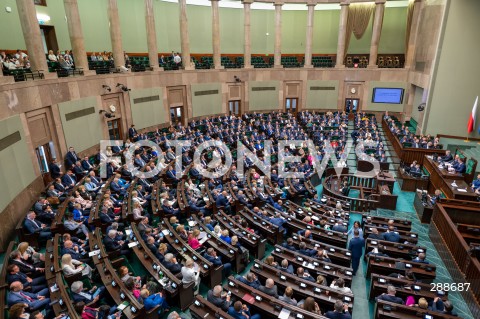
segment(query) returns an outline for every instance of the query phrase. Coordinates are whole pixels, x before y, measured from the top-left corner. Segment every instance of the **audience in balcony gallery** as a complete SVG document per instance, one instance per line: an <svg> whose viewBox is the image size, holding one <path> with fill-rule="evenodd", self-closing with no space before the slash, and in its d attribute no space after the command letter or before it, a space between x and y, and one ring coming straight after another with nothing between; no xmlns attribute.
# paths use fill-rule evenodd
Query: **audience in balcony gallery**
<svg viewBox="0 0 480 319"><path fill-rule="evenodd" d="M433 138L430 134L426 135L420 135L416 136L414 132L410 132L409 127L407 127L405 123L400 123L396 118L389 116L387 111L384 117L388 124L390 131L400 139L400 143L407 147L419 148L430 149L441 149L442 147L439 142L439 138L437 137Z"/></svg>

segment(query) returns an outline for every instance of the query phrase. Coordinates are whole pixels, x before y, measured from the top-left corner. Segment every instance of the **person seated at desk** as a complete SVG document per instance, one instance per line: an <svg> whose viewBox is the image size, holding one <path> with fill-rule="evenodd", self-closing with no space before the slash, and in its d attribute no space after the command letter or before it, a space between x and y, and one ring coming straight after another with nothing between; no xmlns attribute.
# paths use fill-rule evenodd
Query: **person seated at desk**
<svg viewBox="0 0 480 319"><path fill-rule="evenodd" d="M297 270L297 276L300 278L313 282L315 282L315 279L306 271L305 271L303 267L298 267Z"/></svg>
<svg viewBox="0 0 480 319"><path fill-rule="evenodd" d="M417 257L411 260L414 262L422 263L426 264L430 264L429 263L426 259L426 257L425 253L419 253Z"/></svg>
<svg viewBox="0 0 480 319"><path fill-rule="evenodd" d="M465 160L464 158L458 158L458 161L452 166L455 170L455 172L461 174L465 173L466 169Z"/></svg>
<svg viewBox="0 0 480 319"><path fill-rule="evenodd" d="M154 294L150 294L149 290L145 289L142 289L140 293L141 298L143 299L143 303L144 307L147 312L153 309L159 305L162 309L159 310L160 313L164 308L166 312L169 307L167 303L162 291Z"/></svg>
<svg viewBox="0 0 480 319"><path fill-rule="evenodd" d="M451 162L453 159L453 157L450 150L446 150L446 152L444 156L439 157L439 162Z"/></svg>
<svg viewBox="0 0 480 319"><path fill-rule="evenodd" d="M377 240L382 240L384 239L383 234L381 234L379 233L377 228L372 228L372 233L368 235L367 240L368 238L372 239Z"/></svg>
<svg viewBox="0 0 480 319"><path fill-rule="evenodd" d="M276 268L282 271L286 272L290 274L292 274L294 273L294 269L292 265L289 265L289 263L287 259L283 259L280 264L281 265L277 265Z"/></svg>
<svg viewBox="0 0 480 319"><path fill-rule="evenodd" d="M241 301L236 301L232 307L231 305L228 309L228 314L235 319L261 319L261 316L258 314L251 315L248 307L246 304L242 304Z"/></svg>
<svg viewBox="0 0 480 319"><path fill-rule="evenodd" d="M343 293L352 293L351 289L350 288L345 286L345 283L343 278L338 278L340 279L333 280L330 286L332 288L334 288L342 292Z"/></svg>
<svg viewBox="0 0 480 319"><path fill-rule="evenodd" d="M416 165L410 168L410 174L414 176L415 176L415 177L420 175L421 176L422 172L421 174L421 169L420 164L416 163L418 164L414 164Z"/></svg>
<svg viewBox="0 0 480 319"><path fill-rule="evenodd" d="M246 277L239 275L234 279L236 279L241 282L255 289L258 289L261 285L260 281L258 279L254 273L250 272L248 273L247 273Z"/></svg>
<svg viewBox="0 0 480 319"><path fill-rule="evenodd" d="M443 301L438 297L435 297L432 304L431 309L433 311L435 311L444 314L454 316L459 316L454 312L453 307L453 305L449 300Z"/></svg>
<svg viewBox="0 0 480 319"><path fill-rule="evenodd" d="M212 289L207 292L207 300L217 307L218 307L224 311L228 311L229 308L231 304L230 299L230 294L224 293L222 295L223 289L221 285L217 285Z"/></svg>
<svg viewBox="0 0 480 319"><path fill-rule="evenodd" d="M266 294L275 297L273 298L278 298L278 291L273 279L271 278L267 278L266 281L265 285L260 285L257 289L262 292Z"/></svg>
<svg viewBox="0 0 480 319"><path fill-rule="evenodd" d="M14 304L21 303L28 305L29 311L42 310L49 312L51 311L50 301L49 294L49 289L45 288L40 291L36 293L32 293L24 291L24 285L19 281L15 281L10 284L10 290L7 297L7 303L9 307L12 307Z"/></svg>
<svg viewBox="0 0 480 319"><path fill-rule="evenodd" d="M84 285L82 281L77 281L73 282L70 288L72 300L76 303L79 302L84 302L88 306L92 306L97 304L102 297L106 288L102 286L97 288L96 285L89 290L85 292L84 289Z"/></svg>
<svg viewBox="0 0 480 319"><path fill-rule="evenodd" d="M376 298L377 302L378 300L382 300L399 304L404 304L404 302L400 297L396 297L396 289L394 286L390 285L388 285L387 288L387 293L384 293L377 297Z"/></svg>
<svg viewBox="0 0 480 319"><path fill-rule="evenodd" d="M334 311L329 311L324 314L326 318L333 319L352 319L351 315L348 311L348 304L344 304L341 300L337 300L334 305Z"/></svg>
<svg viewBox="0 0 480 319"><path fill-rule="evenodd" d="M175 275L181 272L182 268L182 264L179 264L177 261L176 257L171 253L167 253L164 258L163 264L171 273Z"/></svg>
<svg viewBox="0 0 480 319"><path fill-rule="evenodd" d="M293 289L289 286L286 287L286 288L283 296L279 296L279 300L291 305L296 306L297 304L297 303L296 299L292 298L293 294Z"/></svg>
<svg viewBox="0 0 480 319"><path fill-rule="evenodd" d="M390 225L388 228L388 229L383 235L383 240L388 240L386 241L394 242L398 243L400 240L400 235L395 230L394 226Z"/></svg>
<svg viewBox="0 0 480 319"><path fill-rule="evenodd" d="M434 194L433 196L428 195L429 200L431 205L434 206L438 200L442 198L442 193L441 191L437 189Z"/></svg>
<svg viewBox="0 0 480 319"><path fill-rule="evenodd" d="M470 186L474 189L472 190L478 191L476 190L480 189L480 174L478 174L477 177L477 179L472 182L472 186Z"/></svg>
<svg viewBox="0 0 480 319"><path fill-rule="evenodd" d="M208 248L204 255L203 256L206 260L212 263L216 267L223 265L223 273L226 279L230 275L231 271L231 263L223 263L221 257L222 256L217 256L217 252L212 248Z"/></svg>
<svg viewBox="0 0 480 319"><path fill-rule="evenodd" d="M7 281L9 285L16 281L21 282L25 289L26 289L33 293L37 293L48 287L47 285L46 278L43 276L35 278L31 278L25 274L21 272L19 266L12 264L7 267Z"/></svg>

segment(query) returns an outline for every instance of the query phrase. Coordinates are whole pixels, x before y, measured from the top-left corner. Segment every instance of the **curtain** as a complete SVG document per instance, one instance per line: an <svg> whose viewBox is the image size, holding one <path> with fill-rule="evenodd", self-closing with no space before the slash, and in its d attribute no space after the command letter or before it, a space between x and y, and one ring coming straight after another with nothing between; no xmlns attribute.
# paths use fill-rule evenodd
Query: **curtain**
<svg viewBox="0 0 480 319"><path fill-rule="evenodd" d="M356 39L361 39L364 34L367 27L369 23L371 16L375 9L375 3L354 3L349 5L348 12L347 24L346 28L345 47L345 57L347 54L351 36L352 32L354 34Z"/></svg>
<svg viewBox="0 0 480 319"><path fill-rule="evenodd" d="M409 38L410 36L412 23L414 4L414 0L410 0L408 4L407 13L407 22L405 36L405 56L407 55L408 49Z"/></svg>

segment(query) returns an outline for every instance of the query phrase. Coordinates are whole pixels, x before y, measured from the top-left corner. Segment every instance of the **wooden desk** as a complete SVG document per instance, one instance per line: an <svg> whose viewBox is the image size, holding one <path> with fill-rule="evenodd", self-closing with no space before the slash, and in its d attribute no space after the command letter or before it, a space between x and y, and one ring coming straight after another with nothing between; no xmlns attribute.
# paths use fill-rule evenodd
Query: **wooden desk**
<svg viewBox="0 0 480 319"><path fill-rule="evenodd" d="M437 189L441 190L447 198L452 199L456 199L470 201L477 201L477 196L473 190L466 183L462 174L453 173L449 173L446 169L442 169L438 167L437 163L433 162L433 160L427 157L426 157L424 161L424 165L425 169L429 172L430 176L430 182L429 193L433 193ZM462 192L457 189L466 189L466 192ZM454 181L457 186L455 187L451 185Z"/></svg>
<svg viewBox="0 0 480 319"><path fill-rule="evenodd" d="M377 185L387 185L389 189L390 193L393 193L394 184L396 180L395 179L391 173L381 172L383 173L379 173L376 177L377 181Z"/></svg>
<svg viewBox="0 0 480 319"><path fill-rule="evenodd" d="M396 243L388 241L369 238L366 241L366 253L370 252L373 248L377 248L384 251L382 252L393 258L397 258L410 259L414 257L418 256L419 253L427 253L427 248L422 246L418 246L413 244L406 244ZM365 259L367 256L365 253Z"/></svg>
<svg viewBox="0 0 480 319"><path fill-rule="evenodd" d="M418 234L416 233L398 229L397 228L396 233L397 231L400 237L400 242L407 242L411 244L416 244L418 241ZM383 225L370 224L366 224L364 228L364 237L367 238L369 234L373 233L372 232L372 228L377 228L378 232L382 233L387 231L387 227Z"/></svg>
<svg viewBox="0 0 480 319"><path fill-rule="evenodd" d="M397 273L404 274L405 270L409 270L415 274L416 279L425 279L425 283L436 278L436 266L431 264L425 264L421 263L413 262L409 260L398 259L387 257L379 257L375 256L368 259L367 277L374 273L378 274L387 275L393 273ZM402 262L406 264L410 264L412 268L398 269L395 267L397 262Z"/></svg>
<svg viewBox="0 0 480 319"><path fill-rule="evenodd" d="M281 288L280 291L282 291L289 286L294 290L294 294L293 298L300 300L311 296L319 305L323 312L334 309L334 304L337 299L344 299L345 296L349 298L348 305L349 303L350 313L354 302L354 297L352 293L342 293L337 289L322 285L300 278L297 276L280 270L274 267L268 265L256 259L251 271L264 281L269 278L273 279L277 287Z"/></svg>
<svg viewBox="0 0 480 319"><path fill-rule="evenodd" d="M405 300L409 296L413 295L418 302L418 298L423 297L430 301L437 297L438 295L436 291L431 291L431 286L430 284L415 282L404 279L395 278L376 274L372 274L370 287L369 298L370 300L374 300L377 297L383 293L387 293L387 289L388 285L393 285L396 289L396 296L400 297ZM448 291L444 291L445 295L440 299L446 300L448 296Z"/></svg>
<svg viewBox="0 0 480 319"><path fill-rule="evenodd" d="M328 281L330 283L334 280L341 278L345 281L345 286L351 286L352 276L352 268L340 266L332 263L325 262L315 258L302 255L298 253L276 245L272 255L279 265L283 259L287 259L294 268L302 267L307 271L315 278L319 275L323 275Z"/></svg>
<svg viewBox="0 0 480 319"><path fill-rule="evenodd" d="M230 315L225 312L220 308L214 305L205 299L201 295L197 295L195 301L190 305L189 309L191 314L193 318L198 319L203 319L213 317L211 318L215 318L234 319Z"/></svg>
<svg viewBox="0 0 480 319"><path fill-rule="evenodd" d="M479 225L461 224L457 224L457 228L460 234L466 242L466 243L470 245L472 243L480 243L480 221Z"/></svg>
<svg viewBox="0 0 480 319"><path fill-rule="evenodd" d="M231 295L247 304L254 312L261 314L261 318L277 319L282 309L284 308L291 311L289 318L296 319L295 314L301 314L304 319L325 319L326 317L317 315L311 312L303 310L302 308L285 303L280 300L244 284L230 276L228 279L228 284L225 288L233 294ZM254 299L252 304L242 299L247 295L249 295L255 298L259 297L260 300Z"/></svg>
<svg viewBox="0 0 480 319"><path fill-rule="evenodd" d="M219 210L217 214L213 216L215 220L225 228L230 230L236 235L237 235L242 245L246 246L253 255L257 258L263 258L265 254L265 250L266 244L267 239L263 239L255 234L249 232L230 216L226 215L223 211Z"/></svg>
<svg viewBox="0 0 480 319"><path fill-rule="evenodd" d="M427 190L429 185L429 179L427 178L416 178L409 175L405 173L404 169L399 166L397 173L397 180L401 189L401 190L406 191L414 192L418 189L420 189Z"/></svg>
<svg viewBox="0 0 480 319"><path fill-rule="evenodd" d="M418 307L412 307L389 302L381 300L376 302L374 314L374 319L415 319L424 318L426 314L431 315L433 319L460 319L456 316L447 315L429 310L425 310ZM387 310L385 306L389 307L392 310Z"/></svg>
<svg viewBox="0 0 480 319"><path fill-rule="evenodd" d="M369 221L371 222L368 224L380 225L386 228L390 220L393 220L393 226L398 230L411 231L411 229L412 221L408 219L404 219L396 218L398 219L388 217L374 216L369 215L367 214L363 214L362 217L362 221L365 225L369 225L366 223Z"/></svg>
<svg viewBox="0 0 480 319"><path fill-rule="evenodd" d="M421 223L430 224L430 222L433 212L433 206L429 203L428 199L425 205L422 201L422 197L421 194L417 193L415 195L414 202L414 206L418 217L421 222Z"/></svg>
<svg viewBox="0 0 480 319"><path fill-rule="evenodd" d="M397 195L393 195L391 191L390 190L388 185L384 185L378 184L377 187L378 187L379 201L379 208L394 210L396 209L397 200L398 196Z"/></svg>

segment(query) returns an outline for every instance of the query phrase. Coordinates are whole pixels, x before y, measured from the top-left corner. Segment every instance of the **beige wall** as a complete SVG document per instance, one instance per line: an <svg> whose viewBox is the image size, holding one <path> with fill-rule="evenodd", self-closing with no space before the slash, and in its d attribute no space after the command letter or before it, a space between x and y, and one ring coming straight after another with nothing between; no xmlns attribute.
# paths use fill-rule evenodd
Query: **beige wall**
<svg viewBox="0 0 480 319"><path fill-rule="evenodd" d="M164 96L163 95L163 88L151 88L149 89L138 89L130 91L129 95L133 122L137 129L141 129L168 122L169 118L163 103Z"/></svg>
<svg viewBox="0 0 480 319"><path fill-rule="evenodd" d="M364 104L364 110L369 111L384 111L399 112L403 112L404 106L407 102L408 99L407 84L406 82L386 82L372 81L367 83L367 98ZM405 89L402 104L377 103L372 103L373 88L401 88Z"/></svg>
<svg viewBox="0 0 480 319"><path fill-rule="evenodd" d="M222 113L222 85L219 83L208 83L204 84L195 84L191 86L192 98L192 103L193 117L196 117L214 114L218 114ZM217 93L208 92L205 91L217 91ZM204 95L201 93L208 93L210 94Z"/></svg>
<svg viewBox="0 0 480 319"><path fill-rule="evenodd" d="M478 61L480 46L478 31L480 27L479 13L480 9L480 2L475 0L464 0L460 1L450 1L443 38L440 45L441 49L437 68L433 78L432 85L426 111L426 118L423 126L425 133L436 134L440 133L449 135L466 136L468 120L476 97L480 95L480 87L479 83L480 65ZM480 115L480 108L477 108L477 122L472 137L479 137L478 130ZM448 119L448 125L445 124Z"/></svg>
<svg viewBox="0 0 480 319"><path fill-rule="evenodd" d="M280 82L276 81L263 81L259 82L249 82L249 111L260 110L275 110L283 107L284 106L279 104L279 92ZM259 88L274 88L274 90L265 90L255 91Z"/></svg>
<svg viewBox="0 0 480 319"><path fill-rule="evenodd" d="M102 123L103 115L98 114L99 108L96 97L90 97L58 104L64 134L66 143L68 147L72 146L79 151L85 150L98 144L103 138ZM92 107L95 107L95 112L91 114L83 116L67 121L66 115L75 112L85 110Z"/></svg>
<svg viewBox="0 0 480 319"><path fill-rule="evenodd" d="M339 81L321 81L319 80L315 81L311 81L307 81L307 85L306 92L307 90L306 103L306 109L337 109L338 93ZM316 87L323 87L334 88L334 90L317 90Z"/></svg>
<svg viewBox="0 0 480 319"><path fill-rule="evenodd" d="M35 179L35 175L29 150L28 143L25 132L19 115L0 120L0 140L18 131L20 135L20 140L0 151L0 208L0 212L25 188Z"/></svg>

